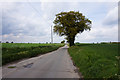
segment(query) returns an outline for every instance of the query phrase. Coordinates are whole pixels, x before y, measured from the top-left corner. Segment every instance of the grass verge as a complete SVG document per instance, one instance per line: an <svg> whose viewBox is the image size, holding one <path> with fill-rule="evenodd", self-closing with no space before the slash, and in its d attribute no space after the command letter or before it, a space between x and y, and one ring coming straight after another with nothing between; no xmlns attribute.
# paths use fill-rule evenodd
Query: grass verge
<svg viewBox="0 0 120 80"><path fill-rule="evenodd" d="M118 62L120 59L118 59L118 44L78 44L75 46L73 46L68 49L69 53L73 60L73 61L77 67L78 67L80 72L81 72L85 79L86 78L105 78L103 79L110 78L116 78L114 79L118 78Z"/></svg>
<svg viewBox="0 0 120 80"><path fill-rule="evenodd" d="M2 65L4 65L11 62L25 58L29 58L34 57L41 54L45 54L45 53L53 51L64 45L65 44L32 44L28 43L30 44L26 43L3 43L2 46Z"/></svg>

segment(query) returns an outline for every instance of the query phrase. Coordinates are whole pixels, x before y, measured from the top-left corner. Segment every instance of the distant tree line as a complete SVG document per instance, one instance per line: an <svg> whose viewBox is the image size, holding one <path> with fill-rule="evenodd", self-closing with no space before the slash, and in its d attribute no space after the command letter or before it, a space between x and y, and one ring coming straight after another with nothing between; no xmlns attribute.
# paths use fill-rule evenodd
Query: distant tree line
<svg viewBox="0 0 120 80"><path fill-rule="evenodd" d="M111 42L93 42L93 44L100 44L98 43L103 44L110 44L108 43L115 44L120 43L120 42L113 42L109 41ZM0 41L0 43L15 43L13 41L11 42L8 41L4 42ZM62 41L61 42L61 43L65 43L65 40L64 40ZM80 42L75 42L76 44L80 44ZM49 44L47 41L46 44ZM41 44L40 41L39 44ZM29 45L29 42L28 43Z"/></svg>
<svg viewBox="0 0 120 80"><path fill-rule="evenodd" d="M14 43L13 41L11 42L7 42L9 41L4 42L0 41L0 43Z"/></svg>

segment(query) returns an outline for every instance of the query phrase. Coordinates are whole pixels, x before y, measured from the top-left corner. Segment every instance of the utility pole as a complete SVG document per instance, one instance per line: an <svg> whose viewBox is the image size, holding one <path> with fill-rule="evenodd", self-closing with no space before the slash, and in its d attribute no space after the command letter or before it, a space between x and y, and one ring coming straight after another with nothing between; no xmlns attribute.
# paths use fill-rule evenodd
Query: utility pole
<svg viewBox="0 0 120 80"><path fill-rule="evenodd" d="M51 43L53 43L53 36L52 29L52 25L51 27Z"/></svg>

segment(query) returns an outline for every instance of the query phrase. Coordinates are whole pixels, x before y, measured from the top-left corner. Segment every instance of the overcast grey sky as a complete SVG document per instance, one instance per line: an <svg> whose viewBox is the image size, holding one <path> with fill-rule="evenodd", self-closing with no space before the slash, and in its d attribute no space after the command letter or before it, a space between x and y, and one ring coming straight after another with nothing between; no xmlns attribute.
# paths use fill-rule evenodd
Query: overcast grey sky
<svg viewBox="0 0 120 80"><path fill-rule="evenodd" d="M64 2L64 1L59 2L54 1L50 2L43 2L41 1L37 2L33 2L29 0L26 0L26 2L6 2L2 3L2 17L1 15L2 23L2 36L2 41L7 42L5 41L22 42L42 42L40 43L46 42L50 42L50 31L51 25L55 25L53 23L56 14L61 12L64 11L68 12L69 11L78 11L80 12L92 21L92 26L91 31L86 31L81 34L78 34L75 41L78 42L94 42L113 41L118 41L118 2L88 2L72 1L74 2L68 1ZM65 38L63 37L59 37L59 36L54 34L53 37L54 37L54 41L55 43L60 42Z"/></svg>

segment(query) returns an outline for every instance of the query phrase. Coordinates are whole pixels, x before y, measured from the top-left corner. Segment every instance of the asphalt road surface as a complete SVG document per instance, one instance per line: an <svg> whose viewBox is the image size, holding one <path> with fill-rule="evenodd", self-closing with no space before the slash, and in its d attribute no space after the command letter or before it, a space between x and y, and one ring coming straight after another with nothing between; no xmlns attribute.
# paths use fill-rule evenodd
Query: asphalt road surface
<svg viewBox="0 0 120 80"><path fill-rule="evenodd" d="M1 76L4 78L79 78L79 76L77 72L75 72L76 67L73 65L72 60L71 60L67 50L68 46L66 44L65 46L60 48L57 50L43 55L36 57L24 60L17 63L16 63L9 65L3 67L2 72L3 75ZM13 68L10 68L11 67Z"/></svg>

